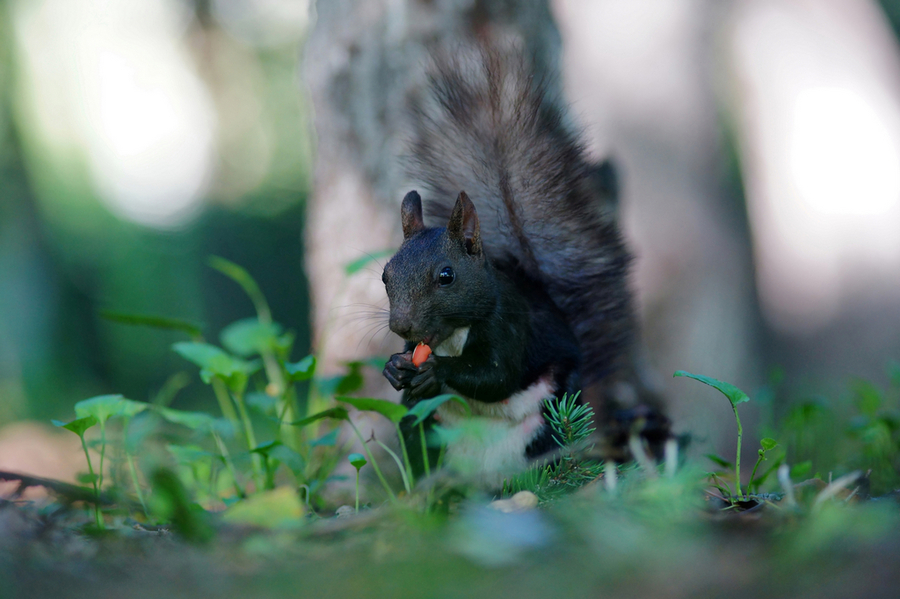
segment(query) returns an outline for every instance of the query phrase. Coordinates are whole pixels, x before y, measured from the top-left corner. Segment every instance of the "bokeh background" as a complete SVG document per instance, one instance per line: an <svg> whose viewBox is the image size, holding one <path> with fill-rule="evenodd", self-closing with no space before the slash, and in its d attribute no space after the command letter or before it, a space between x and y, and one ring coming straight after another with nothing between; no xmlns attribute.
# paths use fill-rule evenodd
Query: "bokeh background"
<svg viewBox="0 0 900 599"><path fill-rule="evenodd" d="M745 1L557 0L550 4L562 38L563 83L593 154L614 156L621 169L623 227L637 254L634 280L650 359L679 429L714 443L722 421L707 397L668 377L675 368L731 380L769 403L761 412L783 410L790 399L820 396L826 401L849 401L844 390L851 376L886 385L891 362L900 358L900 2L891 0ZM215 403L190 366L168 349L184 336L112 323L99 315L104 309L181 318L198 322L212 341L226 323L252 314L252 305L235 284L205 265L209 255L219 255L245 266L261 284L277 320L298 334L295 360L310 349L310 294L304 271L304 214L315 154L313 116L303 78L304 46L316 13L306 0L7 0L0 4L0 442L15 423L69 418L75 401L112 391L147 401L168 384L182 387L174 404L185 409L212 409Z"/></svg>
<svg viewBox="0 0 900 599"><path fill-rule="evenodd" d="M142 401L150 398L173 374L187 367L168 347L182 336L112 323L98 316L103 309L183 318L203 324L206 336L214 341L221 326L253 311L237 286L206 266L208 255L224 256L247 267L261 284L281 322L299 333L299 353L308 350L308 295L302 268L303 201L309 184L313 145L308 108L299 78L302 40L309 25L309 8L306 2L192 2L144 0L123 3L95 0L79 3L52 0L47 2L5 2L0 10L0 156L0 321L0 422L68 416L74 400L113 390Z"/></svg>

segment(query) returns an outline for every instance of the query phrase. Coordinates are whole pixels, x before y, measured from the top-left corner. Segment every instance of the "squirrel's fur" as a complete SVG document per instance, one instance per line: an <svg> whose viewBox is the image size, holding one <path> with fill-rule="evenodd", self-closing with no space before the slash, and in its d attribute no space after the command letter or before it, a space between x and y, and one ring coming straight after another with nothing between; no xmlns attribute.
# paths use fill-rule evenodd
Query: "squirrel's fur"
<svg viewBox="0 0 900 599"><path fill-rule="evenodd" d="M548 426L541 416L543 398L577 391L614 373L626 357L634 328L627 274L630 259L615 223L611 165L591 165L577 136L567 127L560 109L546 97L546 87L533 79L521 54L511 49L481 48L436 56L425 93L414 102L409 174L427 188L430 216L447 227L426 227L419 193L408 193L400 210L405 242L386 266L383 277L390 302L390 329L408 341L404 352L392 356L383 374L411 402L451 391L468 399L471 413L487 418L504 436L497 444L447 449L483 463L486 471L508 470L554 447ZM412 364L412 348L423 341L436 351L420 366ZM452 404L444 404L436 416L446 422L459 422Z"/></svg>
<svg viewBox="0 0 900 599"><path fill-rule="evenodd" d="M581 377L586 386L611 373L626 354L634 331L631 296L626 284L630 259L609 206L614 200L602 183L611 166L590 164L581 141L566 125L559 106L547 100L545 85L533 78L523 56L511 49L479 48L475 50L439 54L430 72L428 93L416 103L410 174L429 189L429 214L446 221L459 191L464 190L477 206L485 253L493 263L516 263L540 283L564 314L577 339L582 358Z"/></svg>

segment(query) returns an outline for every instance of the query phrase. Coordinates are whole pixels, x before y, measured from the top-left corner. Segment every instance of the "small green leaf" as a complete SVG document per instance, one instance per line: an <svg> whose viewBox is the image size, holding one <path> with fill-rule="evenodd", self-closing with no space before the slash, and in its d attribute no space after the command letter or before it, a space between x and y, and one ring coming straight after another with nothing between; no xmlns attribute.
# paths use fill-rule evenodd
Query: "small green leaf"
<svg viewBox="0 0 900 599"><path fill-rule="evenodd" d="M366 358L361 361L362 365L371 367L373 369L379 372L381 372L389 358L388 356L371 356L373 357Z"/></svg>
<svg viewBox="0 0 900 599"><path fill-rule="evenodd" d="M295 341L296 336L294 332L290 331L280 336L276 341L276 348L282 357L283 358L289 355Z"/></svg>
<svg viewBox="0 0 900 599"><path fill-rule="evenodd" d="M810 474L812 470L812 461L807 461L796 464L790 468L790 477L796 481L802 479Z"/></svg>
<svg viewBox="0 0 900 599"><path fill-rule="evenodd" d="M232 524L241 524L264 528L278 528L294 524L301 524L304 513L304 506L297 494L292 488L285 486L276 489L259 493L235 504L226 510L223 515L223 520Z"/></svg>
<svg viewBox="0 0 900 599"><path fill-rule="evenodd" d="M416 417L415 421L411 425L416 426L422 422L436 410L439 406L448 401L453 400L459 403L468 410L470 410L469 406L462 398L452 394L442 394L430 399L422 400L418 402L408 411L408 415Z"/></svg>
<svg viewBox="0 0 900 599"><path fill-rule="evenodd" d="M119 410L119 415L125 418L131 418L140 413L150 408L150 404L143 402L136 401L125 398L122 397Z"/></svg>
<svg viewBox="0 0 900 599"><path fill-rule="evenodd" d="M349 263L345 267L345 272L348 276L352 275L366 267L370 263L386 257L392 256L396 250L391 249L387 249L368 254L360 258Z"/></svg>
<svg viewBox="0 0 900 599"><path fill-rule="evenodd" d="M269 458L283 463L292 471L295 476L301 475L305 468L305 461L303 457L293 449L282 444L275 447L269 452Z"/></svg>
<svg viewBox="0 0 900 599"><path fill-rule="evenodd" d="M364 466L367 464L367 460L362 454L356 453L352 453L348 455L348 461L353 465L356 470L360 470Z"/></svg>
<svg viewBox="0 0 900 599"><path fill-rule="evenodd" d="M727 469L733 469L734 465L733 463L715 454L705 454L706 458L712 461L721 467Z"/></svg>
<svg viewBox="0 0 900 599"><path fill-rule="evenodd" d="M52 420L52 422L55 426L67 429L81 437L87 429L99 423L95 416L88 416L73 420L67 423L56 420Z"/></svg>
<svg viewBox="0 0 900 599"><path fill-rule="evenodd" d="M209 514L195 503L190 502L188 493L183 484L176 474L169 469L159 468L151 476L151 482L153 490L149 504L151 511L158 519L171 523L171 528L187 541L200 544L208 542L214 537L214 530L209 521Z"/></svg>
<svg viewBox="0 0 900 599"><path fill-rule="evenodd" d="M347 362L348 373L317 381L320 393L325 396L340 395L345 395L356 391L363 387L364 381L362 374L363 362Z"/></svg>
<svg viewBox="0 0 900 599"><path fill-rule="evenodd" d="M156 411L167 421L187 427L193 430L206 430L212 428L215 419L208 414L199 412L188 412L165 407L156 407Z"/></svg>
<svg viewBox="0 0 900 599"><path fill-rule="evenodd" d="M80 401L75 404L75 412L77 417L82 418L89 416L94 416L102 426L109 418L123 414L127 410L135 410L133 404L139 403L126 400L119 394L103 395ZM129 408L125 401L131 402L132 406Z"/></svg>
<svg viewBox="0 0 900 599"><path fill-rule="evenodd" d="M157 329L172 330L184 332L193 337L202 337L201 325L184 320L173 318L120 312L108 310L102 310L99 315L105 319L110 321L133 326L144 326Z"/></svg>
<svg viewBox="0 0 900 599"><path fill-rule="evenodd" d="M254 392L252 393L248 393L245 399L246 405L259 413L266 416L274 416L276 413L277 403L277 399L264 392Z"/></svg>
<svg viewBox="0 0 900 599"><path fill-rule="evenodd" d="M335 395L343 395L357 391L363 387L364 381L361 370L363 364L358 362L353 362L348 364L350 371L340 379L334 391Z"/></svg>
<svg viewBox="0 0 900 599"><path fill-rule="evenodd" d="M203 449L195 445L189 445L183 446L171 444L167 444L166 448L179 464L190 465L213 458L219 459L219 456Z"/></svg>
<svg viewBox="0 0 900 599"><path fill-rule="evenodd" d="M213 364L218 362L227 363L230 357L225 352L219 348L210 344L201 342L180 342L172 345L173 350L187 360L202 368L206 368L210 369Z"/></svg>
<svg viewBox="0 0 900 599"><path fill-rule="evenodd" d="M356 398L339 396L334 399L341 402L347 403L362 411L372 411L383 415L393 422L398 424L408 412L408 409L404 406L387 400L371 398Z"/></svg>
<svg viewBox="0 0 900 599"><path fill-rule="evenodd" d="M250 376L260 368L260 361L248 361L232 356L215 346L205 343L187 342L173 344L174 351L186 359L201 367L200 375L203 381L208 384L216 376L222 379L233 393L242 394Z"/></svg>
<svg viewBox="0 0 900 599"><path fill-rule="evenodd" d="M211 431L223 438L233 438L239 434L239 427L237 423L223 417L218 418L213 418L211 425Z"/></svg>
<svg viewBox="0 0 900 599"><path fill-rule="evenodd" d="M348 420L348 413L345 407L335 407L318 413L297 421L291 422L290 425L301 427L309 424L318 420L328 418L338 420Z"/></svg>
<svg viewBox="0 0 900 599"><path fill-rule="evenodd" d="M235 371L230 376L222 377L231 392L236 395L242 395L246 389L249 379L249 374L241 371ZM258 369L258 364L254 367ZM204 373L201 370L201 375Z"/></svg>
<svg viewBox="0 0 900 599"><path fill-rule="evenodd" d="M257 453L264 456L268 456L273 449L278 446L282 445L281 441L275 440L261 444L254 448L249 451L252 453Z"/></svg>
<svg viewBox="0 0 900 599"><path fill-rule="evenodd" d="M864 415L870 417L874 417L877 413L882 404L882 393L880 389L870 382L862 379L857 379L853 381L852 386L859 411Z"/></svg>
<svg viewBox="0 0 900 599"><path fill-rule="evenodd" d="M334 429L328 433L309 443L309 447L324 446L335 446L337 442L337 438L339 433L339 429Z"/></svg>
<svg viewBox="0 0 900 599"><path fill-rule="evenodd" d="M237 372L241 372L248 375L258 370L259 364L254 361L249 362L232 356L215 346L206 343L194 342L181 342L173 345L173 350L187 360L208 371L215 375L228 377Z"/></svg>
<svg viewBox="0 0 900 599"><path fill-rule="evenodd" d="M84 484L92 484L99 479L99 475L95 473L93 474L85 472L77 474L76 478L77 482Z"/></svg>
<svg viewBox="0 0 900 599"><path fill-rule="evenodd" d="M240 356L247 357L275 350L278 345L279 338L282 333L282 327L278 323L270 322L262 322L257 318L247 318L233 323L224 328L219 336L223 345L231 352Z"/></svg>
<svg viewBox="0 0 900 599"><path fill-rule="evenodd" d="M292 381L301 381L310 379L314 375L316 364L316 358L312 355L310 355L295 363L285 363L285 369Z"/></svg>
<svg viewBox="0 0 900 599"><path fill-rule="evenodd" d="M270 320L270 311L267 302L258 285L255 281L244 268L226 259L216 256L210 256L208 263L211 267L219 271L227 276L240 285L253 303L256 309L258 314L263 321Z"/></svg>
<svg viewBox="0 0 900 599"><path fill-rule="evenodd" d="M450 445L461 438L465 434L461 427L448 428L437 425L433 425L429 433L427 443L428 447L439 447L443 445Z"/></svg>
<svg viewBox="0 0 900 599"><path fill-rule="evenodd" d="M761 486L768 478L768 477L780 467L784 460L784 455L778 457L766 471L755 477L751 483L757 486Z"/></svg>
<svg viewBox="0 0 900 599"><path fill-rule="evenodd" d="M762 450L769 451L775 448L778 444L774 439L770 438L764 438L760 440Z"/></svg>
<svg viewBox="0 0 900 599"><path fill-rule="evenodd" d="M679 370L674 373L674 377L687 377L699 381L716 389L726 396L733 406L745 402L749 401L749 396L744 392L732 384L702 375L698 375Z"/></svg>

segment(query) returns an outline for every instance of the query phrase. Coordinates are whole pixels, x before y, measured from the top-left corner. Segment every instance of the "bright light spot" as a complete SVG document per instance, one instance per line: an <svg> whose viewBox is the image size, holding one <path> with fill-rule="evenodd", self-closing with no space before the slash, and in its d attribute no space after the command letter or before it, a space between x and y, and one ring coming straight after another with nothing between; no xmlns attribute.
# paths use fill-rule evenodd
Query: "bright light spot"
<svg viewBox="0 0 900 599"><path fill-rule="evenodd" d="M95 66L98 86L89 108L93 125L87 139L95 181L112 207L128 218L149 224L176 225L195 212L201 194L205 191L210 167L210 112L199 84L181 65L155 61L148 64L134 60L134 56L109 52L100 55Z"/></svg>
<svg viewBox="0 0 900 599"><path fill-rule="evenodd" d="M223 28L236 37L254 45L266 46L287 43L297 43L309 24L309 0L212 0L211 6L212 12Z"/></svg>
<svg viewBox="0 0 900 599"><path fill-rule="evenodd" d="M773 327L796 335L819 331L859 301L895 301L900 295L900 99L896 82L898 59L895 39L876 3L808 2L743 2L733 40L740 98L742 158L747 194L748 214L752 223L758 288L763 312Z"/></svg>
<svg viewBox="0 0 900 599"><path fill-rule="evenodd" d="M887 211L900 200L900 154L895 139L896 129L884 120L885 111L877 111L870 101L850 89L822 87L802 91L794 104L793 126L789 139L789 158L794 180L802 199L812 208L830 214L878 215Z"/></svg>
<svg viewBox="0 0 900 599"><path fill-rule="evenodd" d="M79 0L46 0L39 2L21 1L16 6L16 30L24 67L23 88L37 133L50 156L60 162L84 156L100 199L114 212L138 223L166 227L179 226L197 212L212 172L215 114L204 85L193 71L191 59L183 43L184 14L180 5L172 0Z"/></svg>

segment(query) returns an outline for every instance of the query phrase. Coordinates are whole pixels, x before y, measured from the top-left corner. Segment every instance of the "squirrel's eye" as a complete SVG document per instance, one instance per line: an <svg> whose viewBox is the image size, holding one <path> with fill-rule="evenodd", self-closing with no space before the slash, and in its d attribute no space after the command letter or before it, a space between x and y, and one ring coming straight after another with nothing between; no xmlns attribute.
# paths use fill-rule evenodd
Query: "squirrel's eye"
<svg viewBox="0 0 900 599"><path fill-rule="evenodd" d="M438 282L440 286L447 286L453 283L455 279L455 275L453 269L450 267L444 267L440 272L438 278Z"/></svg>

